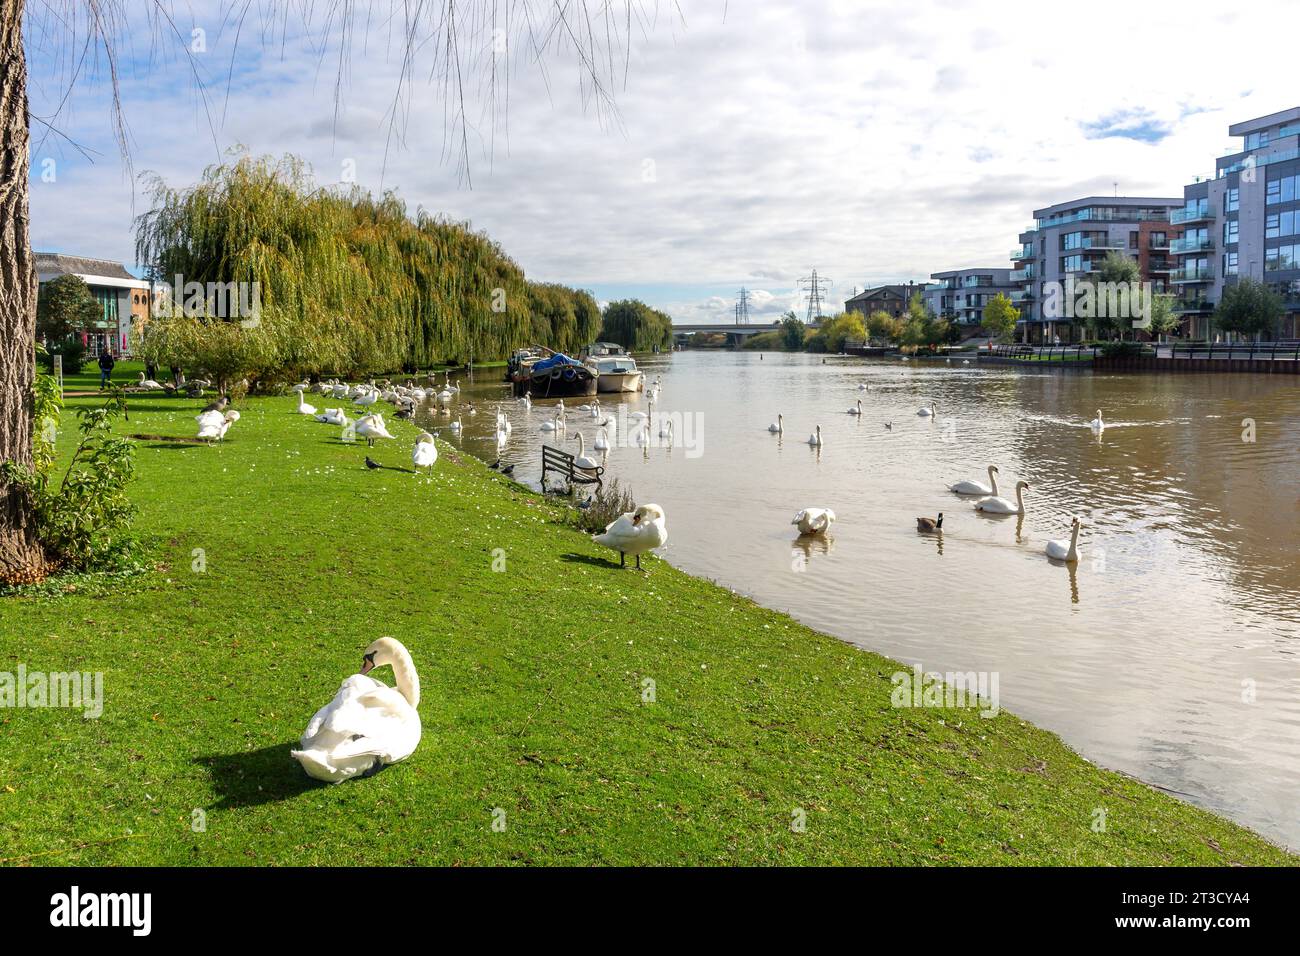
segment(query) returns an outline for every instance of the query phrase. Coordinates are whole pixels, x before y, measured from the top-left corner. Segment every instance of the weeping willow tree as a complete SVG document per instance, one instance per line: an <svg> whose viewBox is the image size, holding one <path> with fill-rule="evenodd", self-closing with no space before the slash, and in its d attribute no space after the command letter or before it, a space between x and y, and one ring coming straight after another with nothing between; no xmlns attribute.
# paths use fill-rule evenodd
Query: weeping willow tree
<svg viewBox="0 0 1300 956"><path fill-rule="evenodd" d="M602 339L617 343L632 351L646 351L656 348L672 348L672 321L670 316L636 299L629 299L609 303L605 308L600 335Z"/></svg>
<svg viewBox="0 0 1300 956"><path fill-rule="evenodd" d="M176 189L155 176L149 182L154 207L137 219L137 256L158 279L172 286L175 301L193 284L226 288L234 282L259 306L256 324L244 320L238 333L223 329L220 339L230 351L257 357L257 367L245 371L262 375L354 374L412 369L443 361L498 358L531 341L570 351L594 339L600 325L600 312L590 294L559 285L527 282L522 269L493 240L463 224L419 210L413 217L392 192L377 198L356 186L346 191L317 187L306 164L300 158L241 157L229 163L210 166L196 185ZM160 363L199 366L193 342L212 340L202 329L233 317L215 313L207 301L201 311L163 317L142 326L141 352ZM256 349L240 339L256 337Z"/></svg>

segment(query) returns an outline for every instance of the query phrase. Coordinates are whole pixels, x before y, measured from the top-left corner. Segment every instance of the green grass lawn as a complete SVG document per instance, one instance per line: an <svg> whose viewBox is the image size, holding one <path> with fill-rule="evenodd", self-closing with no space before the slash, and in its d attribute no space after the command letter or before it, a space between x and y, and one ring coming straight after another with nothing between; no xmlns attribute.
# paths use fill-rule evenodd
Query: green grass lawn
<svg viewBox="0 0 1300 956"><path fill-rule="evenodd" d="M335 430L291 413L293 398L247 400L225 443L211 447L142 441L138 449L137 528L157 543L158 569L104 591L82 582L70 594L0 598L0 671L103 671L105 702L100 720L57 709L0 709L0 862L11 864L710 864L1283 864L1295 859L1232 823L1085 762L1052 735L1005 713L989 721L969 711L891 709L889 676L901 665L842 643L651 558L648 575L619 570L606 552L563 523L563 510L443 445L432 481L362 467L365 446L340 443ZM413 653L422 682L423 740L413 757L374 776L332 787L309 780L287 753L312 715L360 665L363 647L382 634L398 637ZM124 432L192 436L199 402L148 395L134 398ZM380 462L407 468L414 427L393 420L399 440L370 452ZM1107 811L1104 833L1091 829L1097 808ZM60 449L66 454L75 436L65 420ZM644 679L654 680L655 701L643 701ZM206 829L194 832L195 809L206 814ZM133 366L119 366L118 379L135 380Z"/></svg>

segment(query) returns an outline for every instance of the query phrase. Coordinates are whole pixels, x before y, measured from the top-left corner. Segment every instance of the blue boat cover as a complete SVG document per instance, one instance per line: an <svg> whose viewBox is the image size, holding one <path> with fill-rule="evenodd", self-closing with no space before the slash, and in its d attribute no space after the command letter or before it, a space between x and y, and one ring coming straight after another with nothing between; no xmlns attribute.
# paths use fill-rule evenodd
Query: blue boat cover
<svg viewBox="0 0 1300 956"><path fill-rule="evenodd" d="M561 353L557 353L547 358L537 361L531 367L533 372L550 370L550 369L563 366L583 367L583 363Z"/></svg>

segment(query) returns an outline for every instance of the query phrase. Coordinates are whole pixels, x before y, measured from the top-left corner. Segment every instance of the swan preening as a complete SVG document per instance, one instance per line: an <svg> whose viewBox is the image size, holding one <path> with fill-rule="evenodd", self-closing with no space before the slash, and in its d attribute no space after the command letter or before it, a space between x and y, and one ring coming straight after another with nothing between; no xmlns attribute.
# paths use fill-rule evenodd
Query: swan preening
<svg viewBox="0 0 1300 956"><path fill-rule="evenodd" d="M417 747L422 732L418 710L420 695L419 678L410 654L400 642L390 637L383 637L371 643L364 653L361 672L345 679L332 700L314 715L300 739L300 749L290 752L310 777L336 784L356 775L367 774L408 757ZM397 687L392 687L366 675L370 670L386 665L392 666Z"/></svg>
<svg viewBox="0 0 1300 956"><path fill-rule="evenodd" d="M777 434L783 433L783 415L778 414L776 422L771 423L767 429L770 433Z"/></svg>
<svg viewBox="0 0 1300 956"><path fill-rule="evenodd" d="M620 567L624 567L626 554L634 554L636 558L636 569L641 570L640 559L641 554L661 547L666 543L668 536L666 529L664 512L657 504L646 504L637 508L635 512L624 514L608 525L604 533L593 536L593 541L620 552Z"/></svg>
<svg viewBox="0 0 1300 956"><path fill-rule="evenodd" d="M790 523L797 526L801 534L818 534L825 533L836 519L834 512L827 508L805 508L797 513Z"/></svg>
<svg viewBox="0 0 1300 956"><path fill-rule="evenodd" d="M340 408L326 408L324 412L315 416L316 421L341 427L345 427L350 423L344 410Z"/></svg>
<svg viewBox="0 0 1300 956"><path fill-rule="evenodd" d="M218 441L222 440L233 422L238 421L240 417L239 412L234 410L224 412L214 409L202 413L196 417L199 427L197 435L198 439L214 440Z"/></svg>
<svg viewBox="0 0 1300 956"><path fill-rule="evenodd" d="M412 454L413 466L416 471L422 467L429 469L436 463L438 456L437 448L432 435L426 431L422 431L415 444Z"/></svg>
<svg viewBox="0 0 1300 956"><path fill-rule="evenodd" d="M1081 521L1075 516L1072 520L1071 536L1068 540L1062 539L1054 539L1047 542L1045 552L1048 558L1073 563L1078 561L1080 557L1077 544Z"/></svg>
<svg viewBox="0 0 1300 956"><path fill-rule="evenodd" d="M391 439L394 437L387 430L382 415L378 413L372 413L357 420L353 428L356 434L366 439L369 446L373 446L377 438Z"/></svg>
<svg viewBox="0 0 1300 956"><path fill-rule="evenodd" d="M998 489L996 477L999 468L991 464L988 468L989 483L985 484L976 480L964 480L951 485L949 491L961 495L973 495L994 496L998 495Z"/></svg>
<svg viewBox="0 0 1300 956"><path fill-rule="evenodd" d="M994 496L983 499L975 503L974 508L982 512L1000 514L1018 514L1023 515L1025 512L1022 494L1023 490L1030 488L1028 482L1020 480L1015 485L1016 499L1015 503L1004 497Z"/></svg>
<svg viewBox="0 0 1300 956"><path fill-rule="evenodd" d="M1105 426L1101 409L1097 409L1096 414L1097 417L1089 423L1089 427L1096 432L1100 432L1104 430Z"/></svg>
<svg viewBox="0 0 1300 956"><path fill-rule="evenodd" d="M815 432L809 436L806 443L814 447L820 447L823 445L823 441L821 431L821 427L819 424L815 426Z"/></svg>

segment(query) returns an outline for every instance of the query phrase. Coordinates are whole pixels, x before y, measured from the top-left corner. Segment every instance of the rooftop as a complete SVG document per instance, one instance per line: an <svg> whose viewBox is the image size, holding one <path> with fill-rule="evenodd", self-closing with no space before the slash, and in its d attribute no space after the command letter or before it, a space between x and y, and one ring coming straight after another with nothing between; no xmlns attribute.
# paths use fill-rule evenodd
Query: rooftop
<svg viewBox="0 0 1300 956"><path fill-rule="evenodd" d="M76 274L118 279L136 280L120 262L49 252L36 251L35 256L35 267L38 274L45 273Z"/></svg>
<svg viewBox="0 0 1300 956"><path fill-rule="evenodd" d="M1300 107L1295 107L1282 111L1230 125L1229 130L1229 136L1245 136L1251 133L1262 131L1278 125L1300 121Z"/></svg>

